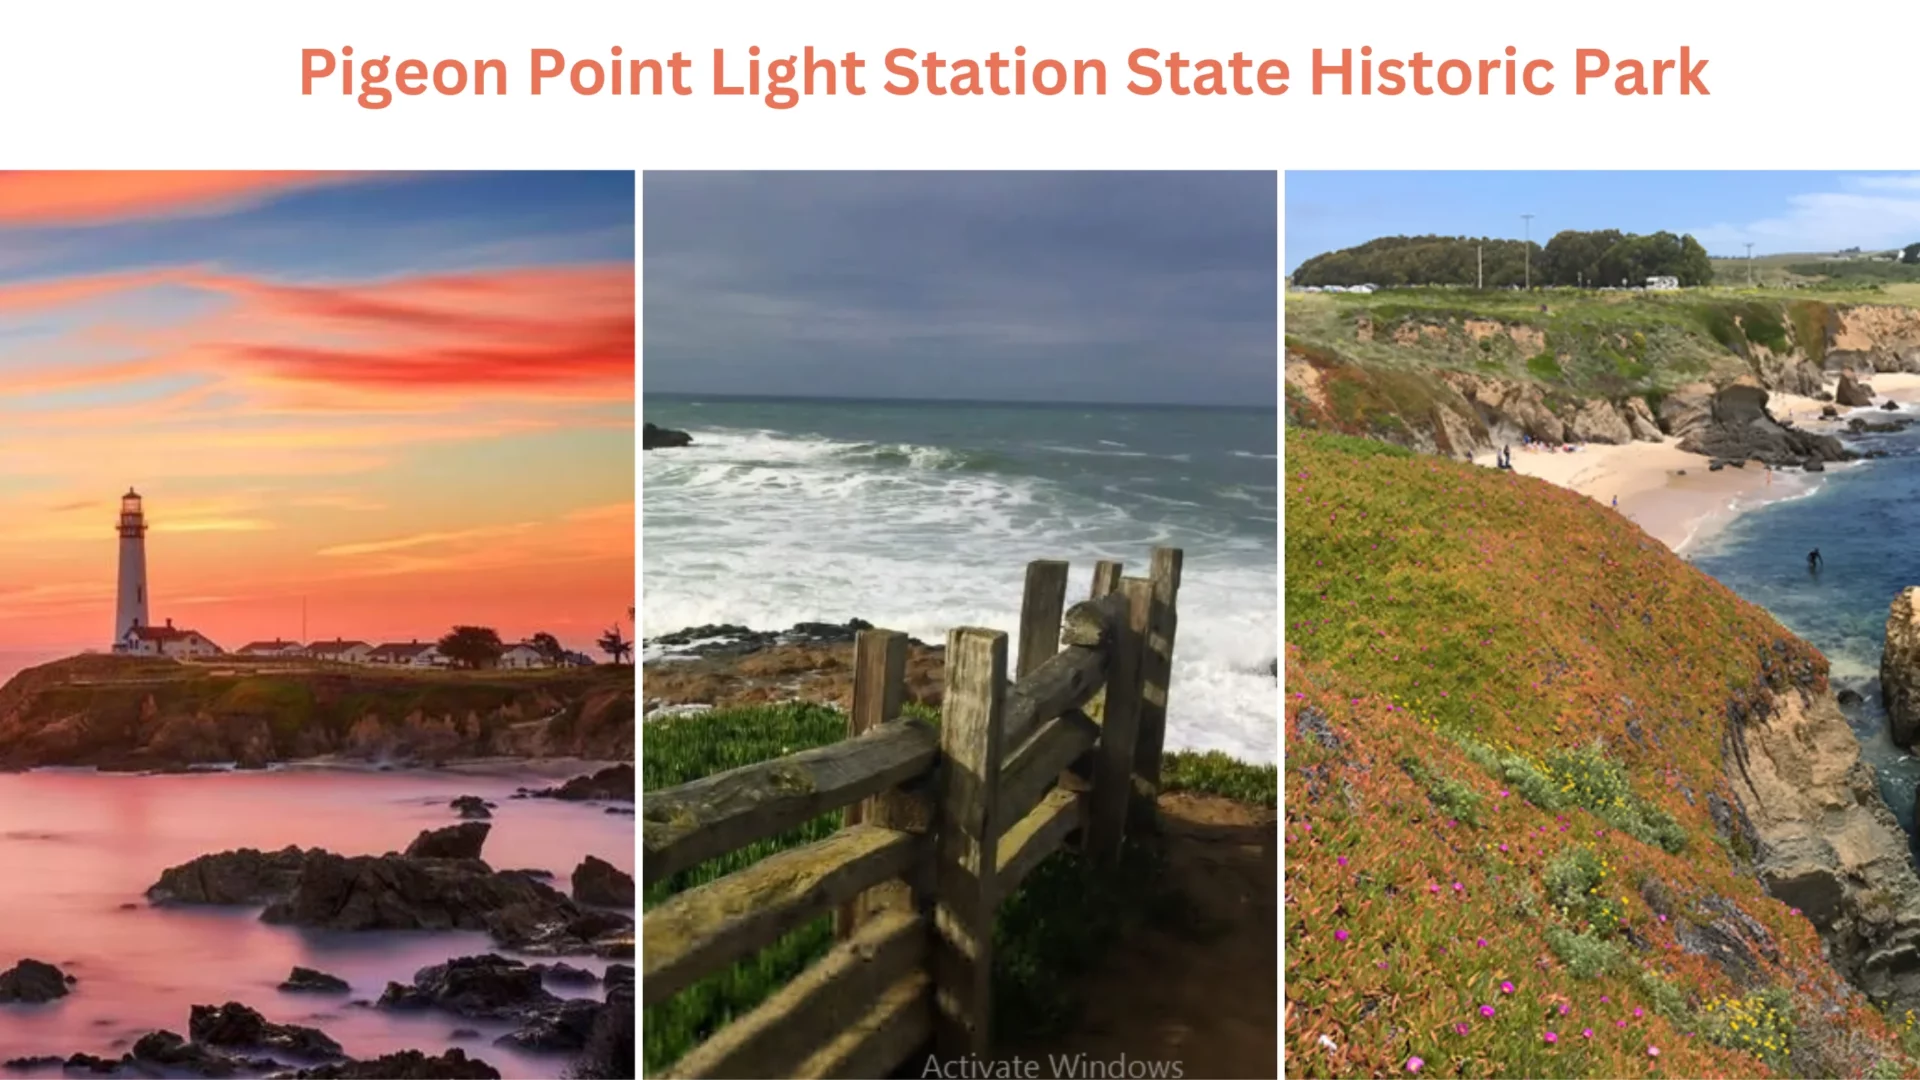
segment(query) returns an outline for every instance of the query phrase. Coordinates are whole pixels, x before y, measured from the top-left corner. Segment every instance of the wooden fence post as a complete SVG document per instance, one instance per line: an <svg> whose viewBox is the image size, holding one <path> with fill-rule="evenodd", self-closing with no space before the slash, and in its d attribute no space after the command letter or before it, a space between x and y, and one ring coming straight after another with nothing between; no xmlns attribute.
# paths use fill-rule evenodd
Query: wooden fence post
<svg viewBox="0 0 1920 1080"><path fill-rule="evenodd" d="M1142 696L1135 757L1135 772L1146 781L1153 795L1157 797L1160 780L1175 633L1177 628L1177 599L1183 561L1182 549L1161 547L1153 550L1151 566L1152 602L1142 662Z"/></svg>
<svg viewBox="0 0 1920 1080"><path fill-rule="evenodd" d="M1122 576L1123 563L1115 560L1100 560L1095 563L1090 599L1097 600L1117 590Z"/></svg>
<svg viewBox="0 0 1920 1080"><path fill-rule="evenodd" d="M996 878L998 840L1005 824L997 820L1007 668L1007 634L980 628L955 628L948 633L941 739L943 763L938 823L933 972L936 1004L935 1051L943 1060L969 1055L984 1059L990 1052L992 937L998 894Z"/></svg>
<svg viewBox="0 0 1920 1080"><path fill-rule="evenodd" d="M1021 610L1016 679L1030 673L1059 651L1061 625L1070 564L1056 560L1036 560L1028 564Z"/></svg>
<svg viewBox="0 0 1920 1080"><path fill-rule="evenodd" d="M1095 752L1095 770L1088 826L1088 850L1096 859L1109 860L1118 856L1133 791L1133 773L1141 700L1141 664L1152 597L1152 582L1146 579L1127 577L1119 583L1128 600L1128 617L1124 628L1110 647L1100 740Z"/></svg>
<svg viewBox="0 0 1920 1080"><path fill-rule="evenodd" d="M904 676L908 645L906 635L881 628L859 631L855 643L853 692L848 719L848 738L853 738L900 716L904 694ZM910 794L897 790L870 797L845 809L842 828L850 828L863 822L907 831L924 830L926 817ZM836 936L842 941L851 936L863 921L882 909L911 908L913 891L907 882L887 882L844 904L835 915Z"/></svg>

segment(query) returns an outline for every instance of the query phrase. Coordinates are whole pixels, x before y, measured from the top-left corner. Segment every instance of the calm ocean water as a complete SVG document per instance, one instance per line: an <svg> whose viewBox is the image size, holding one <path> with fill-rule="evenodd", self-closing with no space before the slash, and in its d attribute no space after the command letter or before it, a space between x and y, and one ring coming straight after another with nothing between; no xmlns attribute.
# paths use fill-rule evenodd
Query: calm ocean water
<svg viewBox="0 0 1920 1080"><path fill-rule="evenodd" d="M644 420L693 433L695 446L643 455L643 637L706 623L737 623L770 630L802 621L859 618L936 642L954 625L982 625L1015 632L1025 564L1040 557L1072 561L1071 599L1085 594L1096 558L1122 559L1130 573L1144 573L1152 545L1182 546L1185 558L1169 715L1168 747L1222 750L1255 762L1277 761L1275 659L1277 655L1277 422L1272 403L1237 409L720 399L648 395Z"/></svg>
<svg viewBox="0 0 1920 1080"><path fill-rule="evenodd" d="M1849 440L1856 449L1884 449L1890 457L1833 469L1803 495L1744 513L1697 553L1692 561L1743 597L1768 609L1785 625L1829 656L1834 687L1859 690L1865 702L1845 710L1868 759L1879 772L1883 795L1904 826L1913 831L1915 787L1920 781L1920 759L1891 744L1880 699L1878 672L1889 604L1905 586L1920 584L1920 549L1913 540L1920 527L1920 428L1904 432ZM1825 565L1817 576L1807 572L1806 554L1815 547L1821 551Z"/></svg>

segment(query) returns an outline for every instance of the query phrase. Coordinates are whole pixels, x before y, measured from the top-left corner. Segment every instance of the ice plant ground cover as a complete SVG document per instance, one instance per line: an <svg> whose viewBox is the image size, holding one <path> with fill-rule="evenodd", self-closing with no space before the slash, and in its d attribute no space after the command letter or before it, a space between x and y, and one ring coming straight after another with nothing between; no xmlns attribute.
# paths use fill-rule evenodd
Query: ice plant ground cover
<svg viewBox="0 0 1920 1080"><path fill-rule="evenodd" d="M1824 688L1826 661L1776 622L1597 502L1544 483L1342 436L1290 430L1287 437L1284 903L1286 1069L1290 1076L1856 1076L1920 1076L1905 1018L1893 1024L1826 963L1814 925L1759 887L1743 844L1717 829L1712 808L1732 797L1722 777L1721 742L1731 703L1763 701L1791 666Z"/></svg>

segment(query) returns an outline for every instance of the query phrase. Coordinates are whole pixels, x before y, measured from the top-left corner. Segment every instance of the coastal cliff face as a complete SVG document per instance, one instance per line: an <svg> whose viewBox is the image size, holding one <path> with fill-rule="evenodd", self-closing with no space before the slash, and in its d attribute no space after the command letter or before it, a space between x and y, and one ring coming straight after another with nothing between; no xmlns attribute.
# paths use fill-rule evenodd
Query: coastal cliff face
<svg viewBox="0 0 1920 1080"><path fill-rule="evenodd" d="M1770 392L1821 397L1834 373L1863 376L1882 371L1920 371L1920 309L1891 305L1838 305L1815 300L1782 301L1622 296L1607 300L1546 294L1546 303L1524 306L1500 295L1415 292L1289 300L1285 374L1288 423L1370 437L1463 460L1519 438L1609 444L1689 434L1669 418L1668 401L1677 394L1699 399L1736 384ZM1748 443L1760 459L1779 464L1836 460L1830 447L1789 445L1773 431L1755 442L1743 429L1706 454L1737 456ZM1446 305L1484 305L1485 311L1462 310Z"/></svg>
<svg viewBox="0 0 1920 1080"><path fill-rule="evenodd" d="M1883 703L1888 713L1890 737L1897 746L1912 747L1920 738L1920 586L1910 586L1902 591L1891 604L1886 625L1880 672Z"/></svg>
<svg viewBox="0 0 1920 1080"><path fill-rule="evenodd" d="M578 757L599 760L629 760L634 754L635 678L631 667L531 672L386 671L342 666L254 670L105 656L82 656L23 671L0 689L0 768L70 765L123 769L162 769L227 762L256 767L270 762L332 756L371 761L435 763L474 757Z"/></svg>
<svg viewBox="0 0 1920 1080"><path fill-rule="evenodd" d="M1767 696L1764 705L1729 720L1723 751L1727 781L1737 799L1740 817L1728 823L1733 831L1747 831L1758 876L1771 894L1805 913L1826 940L1834 965L1874 1000L1899 1010L1920 1007L1920 879L1914 872L1907 837L1882 800L1873 770L1861 759L1859 743L1829 691L1792 690Z"/></svg>

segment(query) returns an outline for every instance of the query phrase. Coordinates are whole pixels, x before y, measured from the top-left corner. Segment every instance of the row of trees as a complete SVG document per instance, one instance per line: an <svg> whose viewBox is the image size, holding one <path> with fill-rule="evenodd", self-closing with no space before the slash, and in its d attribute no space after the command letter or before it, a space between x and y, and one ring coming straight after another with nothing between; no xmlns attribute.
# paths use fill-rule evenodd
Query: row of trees
<svg viewBox="0 0 1920 1080"><path fill-rule="evenodd" d="M1295 285L1312 286L1374 284L1382 287L1427 285L1504 288L1527 283L1549 286L1639 286L1652 277L1674 277L1682 287L1707 284L1713 279L1713 267L1705 249L1691 236L1667 232L1639 235L1614 230L1566 231L1554 235L1545 246L1514 240L1432 236L1379 238L1358 246L1320 255L1303 262L1291 277Z"/></svg>
<svg viewBox="0 0 1920 1080"><path fill-rule="evenodd" d="M438 650L455 667L475 670L496 667L507 647L494 628L461 624L435 642ZM527 641L550 666L562 666L572 661L573 655L551 633L541 632L531 636ZM621 664L632 656L633 645L617 622L597 639L596 646L611 657L614 664ZM629 619L633 618L635 611L629 608Z"/></svg>

